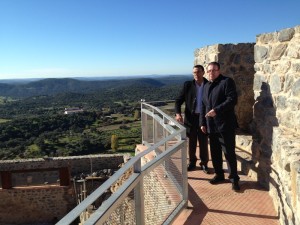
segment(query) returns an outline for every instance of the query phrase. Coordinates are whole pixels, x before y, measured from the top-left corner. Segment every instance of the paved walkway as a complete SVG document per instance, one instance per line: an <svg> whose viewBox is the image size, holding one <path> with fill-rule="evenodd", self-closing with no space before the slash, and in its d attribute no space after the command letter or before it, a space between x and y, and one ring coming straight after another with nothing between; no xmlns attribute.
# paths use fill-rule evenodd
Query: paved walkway
<svg viewBox="0 0 300 225"><path fill-rule="evenodd" d="M216 185L212 185L208 182L215 174L206 174L197 167L197 170L188 172L189 192L189 199L188 208L183 210L176 220L174 221L173 225L254 225L279 225L278 215L274 208L272 200L267 191L265 190L247 176L240 174L240 185L241 189L238 193L231 190L231 183L227 181ZM213 171L212 166L210 161L209 166L212 173ZM226 173L224 178L228 177L228 173ZM224 168L226 168L226 164L224 162Z"/></svg>

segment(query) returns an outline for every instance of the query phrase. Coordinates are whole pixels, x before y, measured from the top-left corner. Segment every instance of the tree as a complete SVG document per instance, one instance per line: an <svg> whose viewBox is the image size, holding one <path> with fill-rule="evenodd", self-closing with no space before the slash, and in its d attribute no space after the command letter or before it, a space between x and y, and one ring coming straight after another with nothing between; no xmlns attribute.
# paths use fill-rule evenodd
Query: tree
<svg viewBox="0 0 300 225"><path fill-rule="evenodd" d="M46 145L44 139L45 138L40 137L35 140L35 144L40 148L41 152L44 152L46 149Z"/></svg>
<svg viewBox="0 0 300 225"><path fill-rule="evenodd" d="M139 120L141 116L140 113L140 111L139 110L135 110L134 115L134 120Z"/></svg>
<svg viewBox="0 0 300 225"><path fill-rule="evenodd" d="M116 151L118 148L118 139L117 135L113 134L111 137L111 146L112 150Z"/></svg>

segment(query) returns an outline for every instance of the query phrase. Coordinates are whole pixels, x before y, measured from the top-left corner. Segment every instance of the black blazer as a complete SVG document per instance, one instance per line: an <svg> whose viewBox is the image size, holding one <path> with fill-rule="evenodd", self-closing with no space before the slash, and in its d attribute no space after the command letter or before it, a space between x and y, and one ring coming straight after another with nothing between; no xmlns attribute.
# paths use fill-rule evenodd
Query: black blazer
<svg viewBox="0 0 300 225"><path fill-rule="evenodd" d="M195 115L193 115L194 111L196 107L196 87L195 80L191 80L193 81L186 81L183 86L178 96L175 100L175 113L177 113L181 114L181 106L184 102L185 104L185 108L184 113L185 115L184 120L184 124L187 128L187 132L188 132L188 128L194 125L199 126L198 125L198 123L194 124L195 122ZM204 85L208 82L207 79L203 78L204 84Z"/></svg>
<svg viewBox="0 0 300 225"><path fill-rule="evenodd" d="M238 98L237 97L236 86L234 80L228 77L226 77L220 74L218 78L212 82L207 82L204 87L203 91L202 106L202 110L200 114L200 126L206 126L208 133L214 133L230 131L234 131L237 127L237 120L235 115L234 108L237 103ZM209 117L205 118L205 114L212 109L214 109L216 113L216 117Z"/></svg>

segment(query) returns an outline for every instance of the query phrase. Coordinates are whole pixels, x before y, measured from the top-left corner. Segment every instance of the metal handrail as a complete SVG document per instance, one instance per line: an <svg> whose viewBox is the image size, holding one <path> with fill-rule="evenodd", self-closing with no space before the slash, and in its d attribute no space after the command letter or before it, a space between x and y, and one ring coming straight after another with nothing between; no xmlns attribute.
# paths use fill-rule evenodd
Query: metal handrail
<svg viewBox="0 0 300 225"><path fill-rule="evenodd" d="M92 204L121 177L131 168L135 168L133 174L120 186L118 190L109 197L92 215L84 224L91 225L98 224L102 224L117 207L129 193L140 185L142 186L142 180L145 175L148 174L170 156L180 149L185 151L181 151L182 165L182 175L185 180L181 195L183 200L176 208L174 212L173 218L167 218L164 224L170 223L176 216L187 204L187 185L186 162L186 151L185 128L180 124L179 124L172 118L157 108L147 103L143 102L141 104L141 112L150 116L159 123L165 129L172 133L156 143L151 144L148 149L140 153L131 159L121 168L104 183L58 222L57 225L64 225L71 224L83 212ZM156 158L143 166L140 165L143 157L155 150L169 141L174 140L174 137L177 141L177 143L166 149L163 153L159 154ZM144 216L142 210L136 218L141 221L137 224L144 224ZM164 121L171 121L178 129L178 131ZM143 209L143 200L142 196L138 196L141 202L137 202ZM155 112L163 116L162 118L153 113ZM150 108L152 112L144 108L146 107ZM140 191L136 191L141 195Z"/></svg>

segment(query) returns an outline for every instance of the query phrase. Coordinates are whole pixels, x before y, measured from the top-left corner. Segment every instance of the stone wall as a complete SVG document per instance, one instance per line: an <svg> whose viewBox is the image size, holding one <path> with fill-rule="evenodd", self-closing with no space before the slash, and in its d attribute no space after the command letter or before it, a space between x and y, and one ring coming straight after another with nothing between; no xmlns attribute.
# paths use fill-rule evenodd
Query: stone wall
<svg viewBox="0 0 300 225"><path fill-rule="evenodd" d="M300 224L300 127L300 26L282 30L277 32L258 35L256 39L255 52L255 76L253 89L255 94L254 98L255 100L252 127L253 138L252 151L254 165L255 165L260 183L269 188L275 204L279 213L281 224L290 224L288 225Z"/></svg>
<svg viewBox="0 0 300 225"><path fill-rule="evenodd" d="M240 126L246 133L238 133L236 140L237 146L236 150L239 161L239 168L269 190L272 197L280 219L280 223L286 225L300 225L300 219L300 96L300 26L277 32L257 35L256 44L218 45L209 46L196 50L194 64L200 64L205 66L212 61L218 61L221 65L222 73L233 78L237 85L239 100L236 110Z"/></svg>
<svg viewBox="0 0 300 225"><path fill-rule="evenodd" d="M248 43L246 44L226 44L224 45L220 44L204 47L205 48L196 49L194 53L195 57L194 64L198 64L202 65L206 68L209 62L216 61L220 63L221 67L221 73L226 76L233 78L236 82L238 95L238 103L236 107L236 113L240 129L244 131L249 131L249 125L252 120L252 107L254 103L253 81L254 79L254 43Z"/></svg>
<svg viewBox="0 0 300 225"><path fill-rule="evenodd" d="M74 185L71 181L68 186L63 186L58 183L44 183L53 176L59 176L52 170L63 168L69 168L69 174L67 179L82 173L86 174L105 169L118 169L120 164L124 163L128 155L117 154L112 155L106 154L104 155L91 155L85 156L63 157L26 160L6 160L0 161L0 172L3 173L15 174L15 179L20 180L17 186L7 189L0 189L0 224L6 225L11 224L54 224L76 206L77 197L75 194ZM27 183L23 184L21 181L27 182L24 176L34 176L34 173L45 174L42 176L37 176L31 179L36 179L34 184L39 183L39 185L34 186ZM95 188L96 182L94 181L94 187L90 188Z"/></svg>
<svg viewBox="0 0 300 225"><path fill-rule="evenodd" d="M73 192L72 187L62 187L56 186L58 187L22 188L18 189L0 190L0 225L25 224L55 224L58 220L68 213L72 208L76 206L75 196Z"/></svg>
<svg viewBox="0 0 300 225"><path fill-rule="evenodd" d="M123 163L125 155L121 154L103 154L99 155L89 155L81 156L59 157L49 157L34 159L10 160L0 160L0 171L28 170L56 168L69 167L70 169L71 175L81 173L86 173L91 171L91 170L95 171L109 168L111 169L118 168L119 164Z"/></svg>

